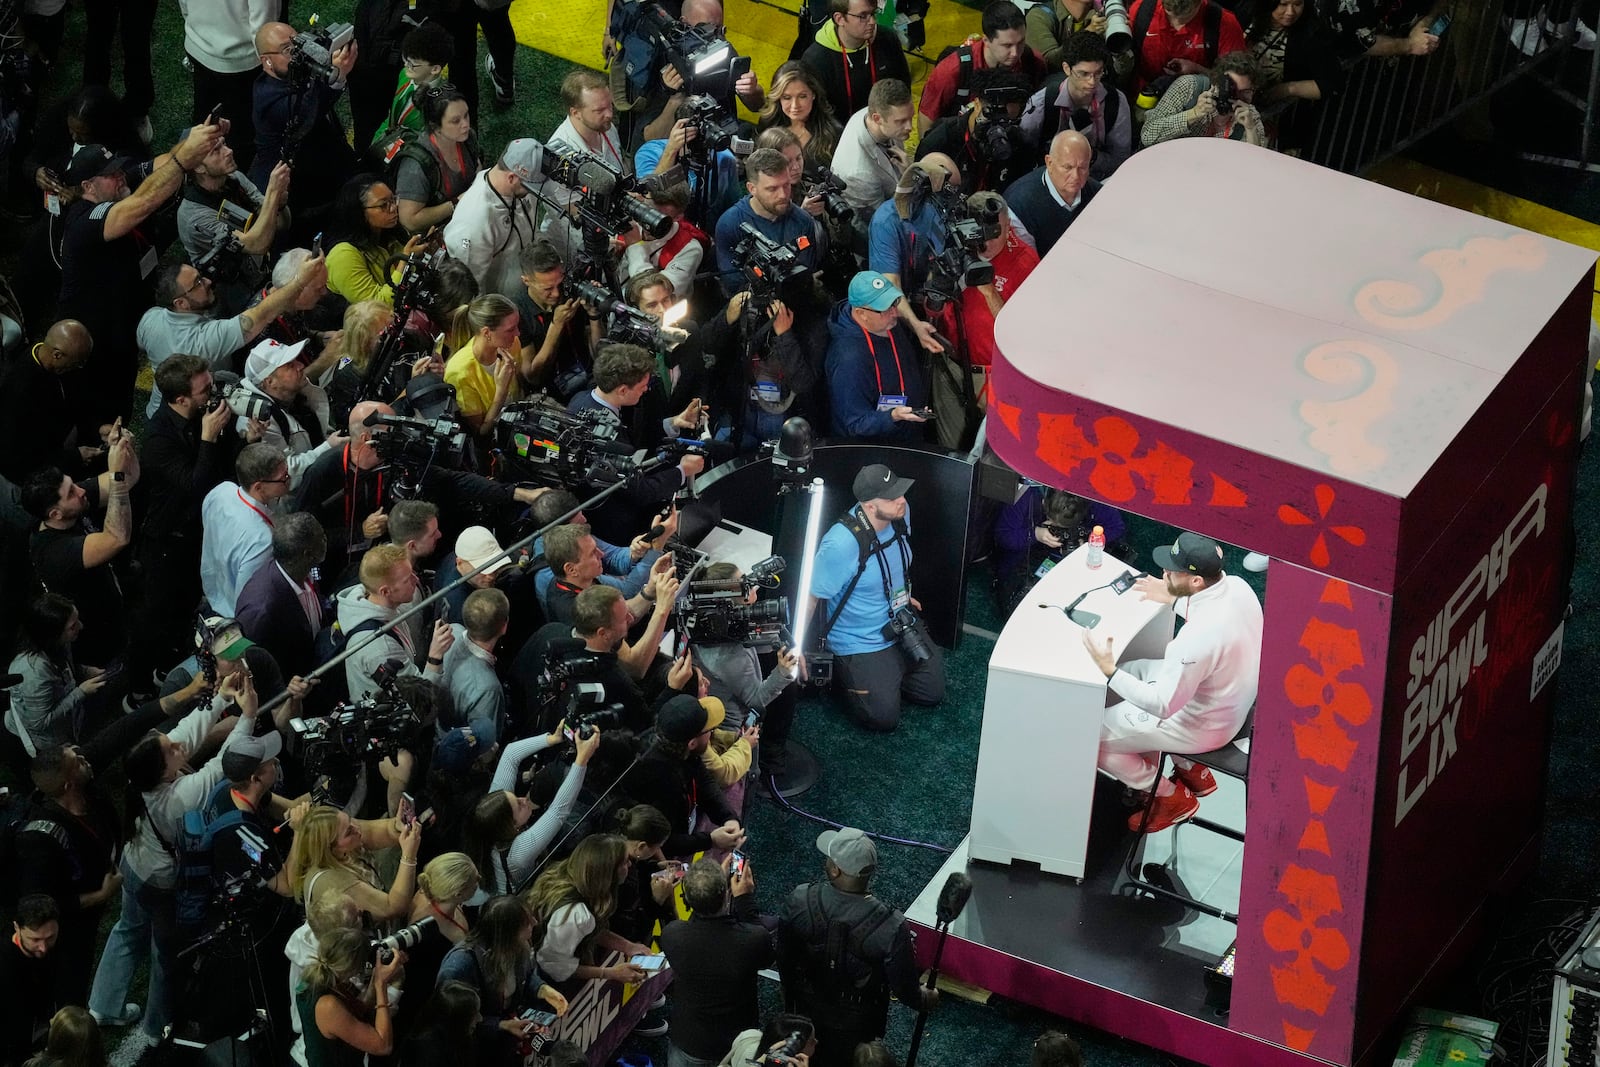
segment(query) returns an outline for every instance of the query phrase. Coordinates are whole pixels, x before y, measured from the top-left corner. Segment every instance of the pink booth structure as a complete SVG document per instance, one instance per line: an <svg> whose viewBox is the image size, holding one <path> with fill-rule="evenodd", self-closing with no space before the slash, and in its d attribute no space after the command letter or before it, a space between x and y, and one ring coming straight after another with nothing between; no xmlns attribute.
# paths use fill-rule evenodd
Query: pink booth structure
<svg viewBox="0 0 1600 1067"><path fill-rule="evenodd" d="M1389 1063L1393 1023L1469 945L1485 898L1529 870L1537 856L1550 717L1574 545L1570 530L1595 260L1594 253L1273 153L1222 141L1193 138L1133 156L1000 315L988 433L996 452L1023 475L1272 557L1243 857L1232 1015L1218 1022L1139 1000L1089 976L1038 966L953 935L946 968L965 980L1208 1064Z"/></svg>

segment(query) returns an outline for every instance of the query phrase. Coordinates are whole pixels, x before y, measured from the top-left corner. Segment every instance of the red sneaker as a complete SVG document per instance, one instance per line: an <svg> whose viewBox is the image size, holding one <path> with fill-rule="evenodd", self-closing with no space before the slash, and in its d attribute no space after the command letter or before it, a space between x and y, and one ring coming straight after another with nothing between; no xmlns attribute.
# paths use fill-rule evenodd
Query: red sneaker
<svg viewBox="0 0 1600 1067"><path fill-rule="evenodd" d="M1174 777L1186 787L1197 797L1206 797L1217 790L1216 780L1209 769L1199 764L1192 764L1188 769L1174 767Z"/></svg>
<svg viewBox="0 0 1600 1067"><path fill-rule="evenodd" d="M1144 833L1154 833L1189 819L1199 810L1199 800L1183 783L1175 783L1175 791L1170 795L1157 797L1148 823L1144 828ZM1144 813L1140 811L1132 814L1128 822L1131 831L1138 832Z"/></svg>

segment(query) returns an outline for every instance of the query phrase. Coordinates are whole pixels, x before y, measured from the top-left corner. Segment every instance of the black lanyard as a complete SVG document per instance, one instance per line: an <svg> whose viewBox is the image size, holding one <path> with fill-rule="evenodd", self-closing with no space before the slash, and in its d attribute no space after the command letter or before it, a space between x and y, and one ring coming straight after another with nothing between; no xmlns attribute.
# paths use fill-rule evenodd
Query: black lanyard
<svg viewBox="0 0 1600 1067"><path fill-rule="evenodd" d="M875 546L872 553L878 564L881 575L886 603L887 613L892 617L894 613L894 599L892 585L892 575L884 556L888 545L878 541L874 535ZM902 565L902 575L908 591L910 583L909 578L910 555L907 546L907 540L900 535L899 528L891 524L894 535L889 543L898 547ZM857 509L862 521L868 529L872 528L863 508L858 505Z"/></svg>

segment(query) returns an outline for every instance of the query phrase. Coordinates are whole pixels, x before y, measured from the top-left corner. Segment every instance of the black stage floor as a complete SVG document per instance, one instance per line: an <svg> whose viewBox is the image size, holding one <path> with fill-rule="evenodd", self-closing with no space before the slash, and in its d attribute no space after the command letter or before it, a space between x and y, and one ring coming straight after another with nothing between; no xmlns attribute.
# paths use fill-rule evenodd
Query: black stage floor
<svg viewBox="0 0 1600 1067"><path fill-rule="evenodd" d="M1120 787L1102 778L1097 789L1085 876L1081 885L1071 878L1044 873L1029 864L1002 865L968 860L964 841L906 914L914 921L933 928L938 894L950 872L964 869L972 880L973 892L963 913L950 928L952 935L1024 961L1225 1027L1226 1018L1207 1005L1203 970L1216 964L1235 938L1235 925L1193 911L1176 902L1129 893L1122 865L1133 836L1128 832ZM1183 892L1230 911L1237 911L1243 846L1229 839L1189 825L1147 836L1139 862L1161 865L1171 860L1176 833L1177 859L1169 869L1171 881ZM1244 804L1242 788L1236 782L1219 778L1219 792L1203 800L1203 815L1225 825L1242 826ZM959 976L982 985L977 976Z"/></svg>

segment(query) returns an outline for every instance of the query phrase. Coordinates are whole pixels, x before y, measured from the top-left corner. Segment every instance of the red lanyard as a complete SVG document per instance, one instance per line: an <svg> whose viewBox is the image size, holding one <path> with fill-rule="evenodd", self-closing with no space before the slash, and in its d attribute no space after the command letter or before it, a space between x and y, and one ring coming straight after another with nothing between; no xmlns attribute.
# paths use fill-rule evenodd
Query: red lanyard
<svg viewBox="0 0 1600 1067"><path fill-rule="evenodd" d="M235 789L230 789L230 793L235 802L242 805L253 813L259 812L256 804L246 796Z"/></svg>
<svg viewBox="0 0 1600 1067"><path fill-rule="evenodd" d="M261 518L270 528L274 526L272 518L243 495L242 490L236 490L236 494L241 502L251 510L258 514Z"/></svg>
<svg viewBox="0 0 1600 1067"><path fill-rule="evenodd" d="M847 99L847 110L854 115L853 94L851 80L851 66L849 58L850 52L841 46L841 60L844 71L844 87ZM873 59L872 44L868 43L860 50L866 57L869 76L869 86L875 84L877 72Z"/></svg>
<svg viewBox="0 0 1600 1067"><path fill-rule="evenodd" d="M357 467L355 480L350 477L350 444L344 447L342 460L345 479L345 502L344 507L347 530L351 529L353 515L355 482L359 480L361 468ZM381 470L377 475L377 493L376 502L380 508L383 500L383 476Z"/></svg>
<svg viewBox="0 0 1600 1067"><path fill-rule="evenodd" d="M440 920L454 926L464 934L468 933L467 927L463 924L459 922L451 915L449 915L439 908L437 904L430 899L430 908Z"/></svg>
<svg viewBox="0 0 1600 1067"><path fill-rule="evenodd" d="M876 356L875 347L872 339L873 335L858 323L858 327L861 328L869 346L869 351L873 357L873 366L880 397L884 396L881 373ZM905 387L903 373L892 328L887 336L890 341L899 379L899 392L895 395L905 396Z"/></svg>

